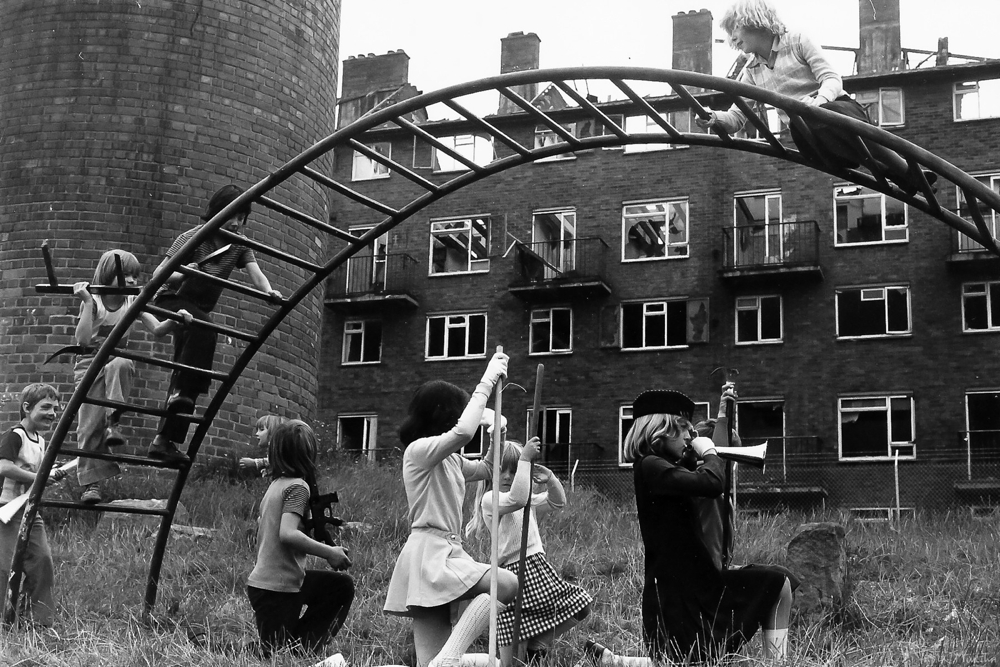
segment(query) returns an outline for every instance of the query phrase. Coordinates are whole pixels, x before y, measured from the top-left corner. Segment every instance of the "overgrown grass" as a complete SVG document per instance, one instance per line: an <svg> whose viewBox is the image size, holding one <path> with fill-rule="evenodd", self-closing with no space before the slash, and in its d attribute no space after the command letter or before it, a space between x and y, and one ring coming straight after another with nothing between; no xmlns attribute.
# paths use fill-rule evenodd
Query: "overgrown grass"
<svg viewBox="0 0 1000 667"><path fill-rule="evenodd" d="M155 529L152 524L114 516L51 510L46 511L56 564L58 619L54 632L20 628L0 633L0 664L20 666L243 666L309 664L303 659L283 654L263 663L243 648L257 638L243 585L255 557L246 535L252 530L255 505L266 488L266 479L235 481L220 474L191 480L182 498L190 524L215 529L213 537L172 536L165 559L151 625L139 620ZM792 623L789 665L996 665L1000 639L1000 543L997 520L975 520L964 515L922 516L896 524L851 522L833 513L822 516L741 517L738 522L737 561L784 563L786 545L797 526L804 521L838 520L848 528L850 597L839 619ZM550 560L563 575L585 587L595 598L594 613L578 628L557 641L550 664L570 666L580 659L582 639L590 635L621 653L641 655L640 597L642 554L632 502L609 500L588 489L571 492L567 509L543 521L542 532ZM358 593L349 621L334 645L354 665L404 664L410 657L409 623L380 612L392 567L409 530L398 464L384 466L332 461L321 486L340 491L339 516L367 526L343 533L341 540L350 550ZM166 497L170 479L147 471L130 471L108 489L112 497ZM759 665L756 643L736 663ZM471 544L468 549L480 558L487 554L487 544Z"/></svg>

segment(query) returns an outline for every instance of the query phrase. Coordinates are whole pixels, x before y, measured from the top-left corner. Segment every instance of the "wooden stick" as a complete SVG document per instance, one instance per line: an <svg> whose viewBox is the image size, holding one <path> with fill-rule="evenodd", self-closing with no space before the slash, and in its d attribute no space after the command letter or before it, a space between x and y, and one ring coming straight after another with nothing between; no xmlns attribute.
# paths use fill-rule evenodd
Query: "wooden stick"
<svg viewBox="0 0 1000 667"><path fill-rule="evenodd" d="M519 653L520 645L520 634L524 589L526 552L528 541L533 483L534 460L532 460L529 467L529 496L524 508L519 555L518 580L518 592L514 603L512 645L512 653L515 658L523 660L523 656ZM536 381L534 389L534 399L526 442L537 434L538 417L541 407L541 395L544 373L544 364L538 364L536 371Z"/></svg>
<svg viewBox="0 0 1000 667"><path fill-rule="evenodd" d="M499 526L499 483L501 462L503 450L501 417L503 385L502 375L497 381L494 390L495 395L493 442L492 505L494 509L491 521L491 575L490 592L491 600L489 620L489 659L491 667L496 667L497 659L497 616L499 544L498 536ZM496 352L503 353L503 347L497 345Z"/></svg>

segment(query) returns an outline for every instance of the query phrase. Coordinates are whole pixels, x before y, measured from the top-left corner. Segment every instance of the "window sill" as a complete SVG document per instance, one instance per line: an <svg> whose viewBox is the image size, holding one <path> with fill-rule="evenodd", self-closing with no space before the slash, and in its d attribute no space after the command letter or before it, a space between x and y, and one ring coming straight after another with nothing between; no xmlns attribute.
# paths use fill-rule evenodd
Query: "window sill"
<svg viewBox="0 0 1000 667"><path fill-rule="evenodd" d="M458 361L479 360L487 358L487 356L484 352L482 355L455 357L425 357L425 362L443 362Z"/></svg>
<svg viewBox="0 0 1000 667"><path fill-rule="evenodd" d="M735 346L750 346L773 345L779 345L784 343L783 339L775 339L773 340L747 341L735 341Z"/></svg>
<svg viewBox="0 0 1000 667"><path fill-rule="evenodd" d="M464 276L480 274L488 274L490 270L486 268L485 270L463 271L457 271L433 273L429 273L426 275L430 278L436 278L454 276Z"/></svg>
<svg viewBox="0 0 1000 667"><path fill-rule="evenodd" d="M838 458L838 463L853 464L876 463L893 463L898 459L892 456L873 456L871 457L842 457ZM917 455L910 456L899 456L898 461L902 462L909 461L917 461Z"/></svg>
<svg viewBox="0 0 1000 667"><path fill-rule="evenodd" d="M889 334L880 334L857 336L836 336L836 341L856 341L875 340L898 339L905 339L912 338L912 332L905 332L907 333Z"/></svg>
<svg viewBox="0 0 1000 667"><path fill-rule="evenodd" d="M527 356L531 357L556 356L568 356L572 354L573 350L559 350L557 351L535 352L529 352Z"/></svg>
<svg viewBox="0 0 1000 667"><path fill-rule="evenodd" d="M350 362L342 362L342 366L346 367L367 366L373 366L381 364L381 360L377 361L372 361Z"/></svg>

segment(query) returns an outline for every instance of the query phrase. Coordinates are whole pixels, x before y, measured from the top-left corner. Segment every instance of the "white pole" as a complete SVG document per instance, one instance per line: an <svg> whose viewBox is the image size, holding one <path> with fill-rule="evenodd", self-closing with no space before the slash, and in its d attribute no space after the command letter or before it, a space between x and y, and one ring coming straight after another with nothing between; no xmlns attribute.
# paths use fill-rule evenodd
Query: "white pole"
<svg viewBox="0 0 1000 667"><path fill-rule="evenodd" d="M503 376L497 382L494 390L495 394L493 441L492 504L493 510L491 520L491 577L490 590L491 602L489 620L489 655L490 667L496 667L497 657L497 611L498 585L497 578L498 572L499 550L498 534L499 528L499 481L501 473L501 460L503 456L503 449L501 415L503 384ZM496 351L503 352L502 346L497 346Z"/></svg>
<svg viewBox="0 0 1000 667"><path fill-rule="evenodd" d="M899 458L899 450L897 449L894 453L894 466L895 488L896 519L898 523L900 519L900 502L899 479L899 470L898 466Z"/></svg>
<svg viewBox="0 0 1000 667"><path fill-rule="evenodd" d="M577 459L574 464L570 476L570 490L573 491L575 490L575 477L578 465L579 465L579 459Z"/></svg>

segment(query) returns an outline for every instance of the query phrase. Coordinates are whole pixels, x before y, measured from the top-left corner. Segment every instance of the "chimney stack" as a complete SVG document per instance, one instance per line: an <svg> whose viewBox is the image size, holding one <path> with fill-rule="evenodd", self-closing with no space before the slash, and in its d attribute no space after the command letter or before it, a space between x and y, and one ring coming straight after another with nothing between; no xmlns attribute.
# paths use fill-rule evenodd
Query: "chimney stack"
<svg viewBox="0 0 1000 667"><path fill-rule="evenodd" d="M501 74L520 71L539 69L540 39L535 33L512 32L506 37L501 39ZM513 91L530 101L537 95L537 83L512 87ZM498 114L507 114L522 110L518 106L501 94Z"/></svg>
<svg viewBox="0 0 1000 667"><path fill-rule="evenodd" d="M857 65L858 74L871 74L895 71L903 69L902 53L900 35L900 13L899 0L859 0L860 46Z"/></svg>
<svg viewBox="0 0 1000 667"><path fill-rule="evenodd" d="M709 10L703 9L697 11L681 12L673 16L673 47L671 69L688 71L711 75L713 46L712 24L713 16Z"/></svg>
<svg viewBox="0 0 1000 667"><path fill-rule="evenodd" d="M398 88L408 83L408 70L409 56L401 49L397 51L390 51L383 55L374 55L350 57L343 62L341 100L349 100L364 96L376 91Z"/></svg>

